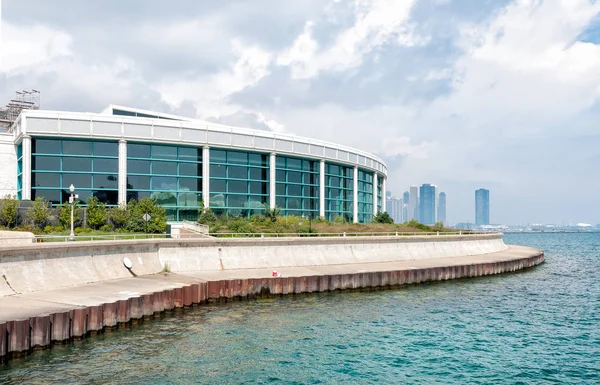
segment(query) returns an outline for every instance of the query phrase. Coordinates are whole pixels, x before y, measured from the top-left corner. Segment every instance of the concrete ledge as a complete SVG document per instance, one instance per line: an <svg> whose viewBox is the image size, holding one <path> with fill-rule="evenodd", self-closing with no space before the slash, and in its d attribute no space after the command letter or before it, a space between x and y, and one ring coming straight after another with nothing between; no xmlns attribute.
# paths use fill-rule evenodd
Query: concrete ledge
<svg viewBox="0 0 600 385"><path fill-rule="evenodd" d="M227 301L259 297L333 291L400 287L404 285L507 273L536 266L544 262L543 251L525 247L512 246L507 250L483 255L378 263L305 267L291 267L280 270L284 277L271 277L271 269L250 269L204 272L200 271L187 274L163 274L132 277L78 286L76 291L71 288L24 294L16 294L0 298L0 362L30 353L34 350L86 337L118 327L127 327L133 322L140 322L173 310L201 304L211 301Z"/></svg>

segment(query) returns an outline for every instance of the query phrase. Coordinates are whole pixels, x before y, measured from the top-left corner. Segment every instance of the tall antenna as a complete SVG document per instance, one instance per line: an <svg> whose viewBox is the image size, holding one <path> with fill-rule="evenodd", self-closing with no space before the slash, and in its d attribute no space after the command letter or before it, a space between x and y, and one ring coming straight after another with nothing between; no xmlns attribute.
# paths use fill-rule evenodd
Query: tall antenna
<svg viewBox="0 0 600 385"><path fill-rule="evenodd" d="M6 130L10 130L12 126L19 116L22 111L30 109L37 110L40 108L40 91L32 89L31 91L24 90L15 92L15 98L10 100L8 104L4 107L0 107L0 127Z"/></svg>

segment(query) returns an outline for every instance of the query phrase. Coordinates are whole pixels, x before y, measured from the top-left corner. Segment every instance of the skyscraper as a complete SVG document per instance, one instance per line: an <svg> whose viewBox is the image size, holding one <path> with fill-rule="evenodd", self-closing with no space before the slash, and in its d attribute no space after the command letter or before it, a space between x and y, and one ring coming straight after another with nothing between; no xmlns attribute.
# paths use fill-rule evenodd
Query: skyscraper
<svg viewBox="0 0 600 385"><path fill-rule="evenodd" d="M410 186L410 190L408 206L408 216L406 220L409 221L412 219L418 219L419 210L418 209L418 187L416 186Z"/></svg>
<svg viewBox="0 0 600 385"><path fill-rule="evenodd" d="M392 196L388 196L387 199L386 209L389 215L391 216L395 223L403 223L403 200Z"/></svg>
<svg viewBox="0 0 600 385"><path fill-rule="evenodd" d="M410 198L410 193L407 191L406 190L403 194L403 206L402 211L403 221L409 221L409 213L408 215L409 210L408 210Z"/></svg>
<svg viewBox="0 0 600 385"><path fill-rule="evenodd" d="M437 221L441 221L445 224L447 223L446 216L446 193L442 191L439 195L438 206L438 210Z"/></svg>
<svg viewBox="0 0 600 385"><path fill-rule="evenodd" d="M476 214L475 223L477 227L490 224L489 207L489 190L481 188L475 191L475 208Z"/></svg>
<svg viewBox="0 0 600 385"><path fill-rule="evenodd" d="M419 196L420 200L419 207L419 221L424 224L433 225L436 221L436 185L424 184L420 187Z"/></svg>

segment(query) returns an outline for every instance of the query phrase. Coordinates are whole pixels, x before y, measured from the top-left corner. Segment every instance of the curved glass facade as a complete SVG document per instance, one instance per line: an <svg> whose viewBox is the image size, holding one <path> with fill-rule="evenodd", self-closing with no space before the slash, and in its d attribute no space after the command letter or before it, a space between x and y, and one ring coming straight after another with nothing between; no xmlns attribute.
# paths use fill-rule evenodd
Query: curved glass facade
<svg viewBox="0 0 600 385"><path fill-rule="evenodd" d="M246 151L212 147L205 150L201 146L135 142L35 137L31 139L31 190L26 187L27 179L25 146L20 142L17 146L17 191L19 199L29 191L31 199L41 196L55 206L67 202L70 194L69 187L73 183L82 202L93 196L110 206L150 196L166 209L168 220L198 220L198 210L204 199L208 199L207 205L218 215L233 217L247 217L264 214L265 204L272 204L281 209L281 214L316 218L322 215L329 220L341 218L348 222L354 221L354 166L307 158L253 151ZM375 186L374 171L357 167L357 221L368 222L373 218L374 204L381 211L383 177L379 177ZM125 167L119 177L119 164ZM321 176L321 165L325 172Z"/></svg>
<svg viewBox="0 0 600 385"><path fill-rule="evenodd" d="M353 186L354 168L336 164L325 164L325 217L331 221L337 217L341 217L348 222L353 222Z"/></svg>
<svg viewBox="0 0 600 385"><path fill-rule="evenodd" d="M358 221L362 223L366 222L370 222L373 218L373 204L374 200L373 195L373 174L366 172L362 170L358 170Z"/></svg>
<svg viewBox="0 0 600 385"><path fill-rule="evenodd" d="M196 220L198 216L198 208L202 200L202 149L189 147L127 143L127 200L149 197L155 198L159 204L166 208L168 220Z"/></svg>
<svg viewBox="0 0 600 385"><path fill-rule="evenodd" d="M263 154L216 149L210 149L210 207L215 214L233 217L249 217L255 215L262 215L264 211L264 204L268 202L269 196L269 154Z"/></svg>
<svg viewBox="0 0 600 385"><path fill-rule="evenodd" d="M59 205L69 200L69 187L72 183L76 188L80 200L85 201L91 196L96 196L100 201L110 205L116 205L118 201L118 142L47 139L33 139L31 162L32 166L31 181L32 186L31 194L32 200L39 196L43 197L54 205Z"/></svg>
<svg viewBox="0 0 600 385"><path fill-rule="evenodd" d="M305 160L292 157L276 156L276 206L280 208L283 215L291 215L315 218L319 217L319 162L312 160Z"/></svg>

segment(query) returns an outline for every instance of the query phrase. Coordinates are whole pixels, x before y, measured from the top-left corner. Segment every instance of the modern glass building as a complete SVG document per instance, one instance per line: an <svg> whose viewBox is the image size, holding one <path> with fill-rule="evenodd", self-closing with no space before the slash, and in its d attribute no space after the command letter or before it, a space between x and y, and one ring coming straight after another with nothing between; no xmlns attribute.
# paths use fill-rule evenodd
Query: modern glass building
<svg viewBox="0 0 600 385"><path fill-rule="evenodd" d="M100 114L33 110L25 110L6 134L0 135L0 157L4 166L0 172L0 194L16 194L20 200L33 200L40 195L56 206L68 201L69 187L72 183L82 201L93 195L108 205L121 205L132 199L152 196L166 209L169 220L197 219L199 206L203 203L217 214L233 217L260 215L266 205L282 209L282 214L333 219L340 217L351 222L369 222L378 211L385 211L384 190L388 171L382 160L371 154L355 149L322 141L265 131L231 127L183 117L118 106L111 106Z"/></svg>
<svg viewBox="0 0 600 385"><path fill-rule="evenodd" d="M419 222L426 224L431 225L435 224L436 220L436 185L424 184L420 186L419 191L420 202L419 205Z"/></svg>
<svg viewBox="0 0 600 385"><path fill-rule="evenodd" d="M488 225L490 224L489 203L489 190L481 188L475 191L475 206L476 218L475 222L476 226Z"/></svg>

